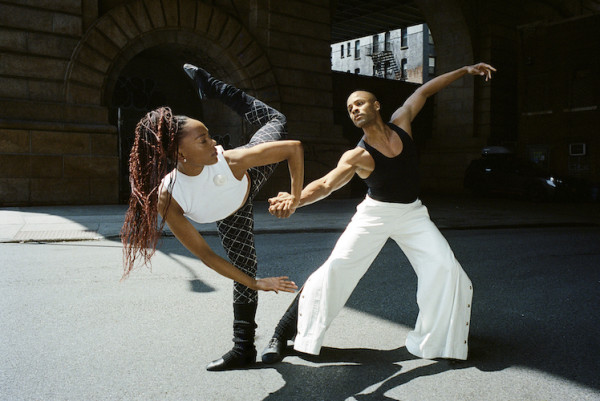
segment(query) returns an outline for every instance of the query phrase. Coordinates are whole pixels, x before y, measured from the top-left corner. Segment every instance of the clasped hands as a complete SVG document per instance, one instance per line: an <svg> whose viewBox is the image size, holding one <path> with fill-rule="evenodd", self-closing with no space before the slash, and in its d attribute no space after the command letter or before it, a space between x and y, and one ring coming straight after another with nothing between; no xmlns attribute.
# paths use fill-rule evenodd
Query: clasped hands
<svg viewBox="0 0 600 401"><path fill-rule="evenodd" d="M286 192L279 192L277 196L272 198L268 199L270 205L268 211L274 216L278 218L287 218L291 216L295 211L299 204L299 199L296 199L296 197Z"/></svg>

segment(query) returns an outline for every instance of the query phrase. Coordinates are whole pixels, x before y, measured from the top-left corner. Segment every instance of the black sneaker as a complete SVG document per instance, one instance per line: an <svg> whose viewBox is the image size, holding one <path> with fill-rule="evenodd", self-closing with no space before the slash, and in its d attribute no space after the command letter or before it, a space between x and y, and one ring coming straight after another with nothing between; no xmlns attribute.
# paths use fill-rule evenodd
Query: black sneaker
<svg viewBox="0 0 600 401"><path fill-rule="evenodd" d="M194 82L198 91L200 99L203 99L207 97L206 90L208 86L208 81L211 76L208 72L203 69L198 67L191 64L184 64L183 68L186 73Z"/></svg>
<svg viewBox="0 0 600 401"><path fill-rule="evenodd" d="M287 341L282 341L276 338L272 338L269 342L267 347L263 350L262 355L262 362L266 364L273 364L279 362L283 359L283 351L287 345Z"/></svg>

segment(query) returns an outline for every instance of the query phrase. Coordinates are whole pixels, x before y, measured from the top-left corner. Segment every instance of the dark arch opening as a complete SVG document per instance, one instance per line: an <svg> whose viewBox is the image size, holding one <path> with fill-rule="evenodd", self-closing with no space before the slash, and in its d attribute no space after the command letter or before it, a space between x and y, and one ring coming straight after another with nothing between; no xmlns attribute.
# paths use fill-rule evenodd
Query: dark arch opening
<svg viewBox="0 0 600 401"><path fill-rule="evenodd" d="M222 78L226 73L224 67L198 52L177 44L162 44L144 50L129 60L119 72L107 98L110 123L117 127L119 147L119 202L126 203L130 192L128 173L128 161L136 124L146 113L160 106L169 106L175 114L183 115L203 121L209 129L212 136L226 148L237 146L243 142L247 133L241 118L217 101L211 100L200 101L192 82L183 71L182 64L189 63L201 66L217 77Z"/></svg>

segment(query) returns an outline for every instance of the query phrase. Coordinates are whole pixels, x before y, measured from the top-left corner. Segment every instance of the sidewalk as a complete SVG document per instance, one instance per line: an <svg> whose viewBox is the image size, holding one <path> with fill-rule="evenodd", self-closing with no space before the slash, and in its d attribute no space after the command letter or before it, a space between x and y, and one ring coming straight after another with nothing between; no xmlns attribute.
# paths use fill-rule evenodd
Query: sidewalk
<svg viewBox="0 0 600 401"><path fill-rule="evenodd" d="M457 195L459 196L423 196L423 202L428 208L432 219L440 229L463 229L562 226L600 226L600 203L563 202L551 203L538 203L509 199L477 198ZM91 206L60 206L14 207L0 208L0 242L67 241L102 239L118 239L127 205L93 205ZM267 202L261 201L255 203L255 229L257 233L280 232L343 231L361 199L349 199L347 200L325 200L300 209L290 219L277 219L267 213ZM195 224L196 228L205 235L216 235L216 224ZM166 228L167 235L172 235Z"/></svg>

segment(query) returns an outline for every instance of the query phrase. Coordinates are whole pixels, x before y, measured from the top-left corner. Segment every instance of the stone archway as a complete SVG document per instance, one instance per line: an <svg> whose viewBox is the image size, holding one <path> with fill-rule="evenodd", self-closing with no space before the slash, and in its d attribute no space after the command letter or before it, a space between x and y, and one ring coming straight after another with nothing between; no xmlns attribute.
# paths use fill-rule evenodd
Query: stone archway
<svg viewBox="0 0 600 401"><path fill-rule="evenodd" d="M129 193L127 160L131 143L131 135L139 118L152 108L164 105L175 106L173 99L187 96L188 104L199 106L191 114L182 107L173 108L174 112L205 120L199 103L190 83L180 67L186 62L201 65L216 76L239 87L277 107L280 99L278 88L269 62L264 52L244 26L235 18L216 7L192 0L183 0L175 3L164 0L139 0L113 8L94 23L76 47L66 72L64 96L66 103L91 107L98 111L88 123L116 126L118 147L115 152L118 157L118 188L120 202L126 200ZM117 107L114 101L115 88L122 88L123 77L122 72L132 73L131 66L137 62L139 73L143 68L139 68L139 56L151 54L160 63L166 73L153 80L143 79L163 86L174 85L179 88L181 96L171 94L163 104L154 104L146 110L138 109L133 111ZM208 118L212 132L227 134L231 132L239 135L231 144L238 145L249 131L239 118L218 103L209 107L212 113ZM213 121L226 121L220 125L213 124ZM133 71L134 79L140 76Z"/></svg>
<svg viewBox="0 0 600 401"><path fill-rule="evenodd" d="M131 59L144 50L161 44L173 44L192 49L201 49L201 53L219 70L221 77L235 84L249 89L266 101L278 103L279 95L275 79L266 55L245 27L233 17L217 8L200 2L189 0L166 4L159 0L137 1L123 4L111 10L95 22L75 48L65 76L65 102L71 104L82 104L105 107L121 70Z"/></svg>

